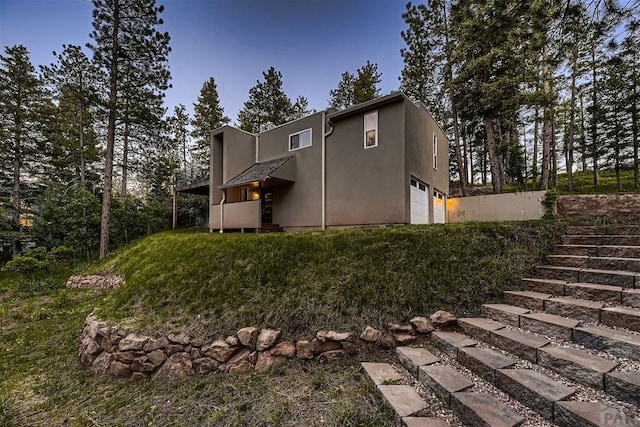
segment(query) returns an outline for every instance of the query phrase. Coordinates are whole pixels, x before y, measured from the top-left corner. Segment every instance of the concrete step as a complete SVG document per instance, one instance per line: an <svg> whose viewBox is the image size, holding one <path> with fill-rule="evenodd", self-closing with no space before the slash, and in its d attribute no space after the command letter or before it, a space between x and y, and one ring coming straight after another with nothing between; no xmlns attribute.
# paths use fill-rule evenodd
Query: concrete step
<svg viewBox="0 0 640 427"><path fill-rule="evenodd" d="M602 235L573 234L568 234L563 236L561 241L563 245L602 245Z"/></svg>
<svg viewBox="0 0 640 427"><path fill-rule="evenodd" d="M640 246L640 235L634 234L630 234L628 235L606 235L602 236L602 240L600 245L628 246Z"/></svg>
<svg viewBox="0 0 640 427"><path fill-rule="evenodd" d="M484 393L461 392L451 394L451 407L454 412L460 418L464 425L478 427L515 427L520 425L525 421L524 417L492 395Z"/></svg>
<svg viewBox="0 0 640 427"><path fill-rule="evenodd" d="M640 308L640 289L624 289L621 294L622 304L628 306L636 308Z"/></svg>
<svg viewBox="0 0 640 427"><path fill-rule="evenodd" d="M600 236L606 234L606 226L568 226L566 233L568 235L595 235Z"/></svg>
<svg viewBox="0 0 640 427"><path fill-rule="evenodd" d="M640 246L611 245L602 245L597 247L597 251L596 256L611 257L638 258L640 258Z"/></svg>
<svg viewBox="0 0 640 427"><path fill-rule="evenodd" d="M549 279L562 280L570 282L579 282L579 275L580 269L573 267L565 267L545 265L541 265L535 267L535 273L534 277L541 279Z"/></svg>
<svg viewBox="0 0 640 427"><path fill-rule="evenodd" d="M431 339L433 343L439 347L441 351L456 360L459 348L468 347L477 345L477 342L463 334L455 332L447 332L437 331L431 333Z"/></svg>
<svg viewBox="0 0 640 427"><path fill-rule="evenodd" d="M561 245L556 245L553 252L557 255L566 255L589 256L598 256L598 245L567 245L563 244Z"/></svg>
<svg viewBox="0 0 640 427"><path fill-rule="evenodd" d="M482 314L486 317L505 324L517 327L520 327L520 316L524 314L530 313L530 310L506 304L482 304Z"/></svg>
<svg viewBox="0 0 640 427"><path fill-rule="evenodd" d="M419 380L419 368L422 366L430 365L439 361L440 359L424 348L418 347L410 347L402 346L396 348L396 354L401 364L415 377Z"/></svg>
<svg viewBox="0 0 640 427"><path fill-rule="evenodd" d="M586 347L607 352L615 356L640 360L640 334L631 333L600 326L587 326L583 327L575 327L573 331L573 341L578 344Z"/></svg>
<svg viewBox="0 0 640 427"><path fill-rule="evenodd" d="M537 363L537 359L538 349L542 348L549 344L549 340L529 333L517 330L505 329L492 331L489 343L493 346L509 352L514 355L521 357L534 363Z"/></svg>
<svg viewBox="0 0 640 427"><path fill-rule="evenodd" d="M634 404L640 407L640 372L634 371L623 371L621 372L611 372L606 374L604 382L606 392L617 397L617 398Z"/></svg>
<svg viewBox="0 0 640 427"><path fill-rule="evenodd" d="M505 303L511 305L533 310L537 310L544 311L545 300L552 297L552 295L543 293L528 291L504 291L503 294Z"/></svg>
<svg viewBox="0 0 640 427"><path fill-rule="evenodd" d="M640 234L609 234L599 235L591 234L593 235L585 234L568 234L562 237L562 245L597 245L620 246L640 246ZM634 230L625 230L629 232Z"/></svg>
<svg viewBox="0 0 640 427"><path fill-rule="evenodd" d="M547 313L528 313L520 316L520 323L522 329L537 333L544 336L555 337L568 341L572 341L573 329L581 323L578 320L559 316Z"/></svg>
<svg viewBox="0 0 640 427"><path fill-rule="evenodd" d="M604 303L600 302L573 298L569 297L557 297L544 300L544 312L587 322L593 322L598 323L600 320L600 310L604 307Z"/></svg>
<svg viewBox="0 0 640 427"><path fill-rule="evenodd" d="M575 283L589 283L619 286L626 288L634 288L636 280L637 273L626 271L587 269L581 268L543 265L536 267L535 278L540 278L562 280Z"/></svg>
<svg viewBox="0 0 640 427"><path fill-rule="evenodd" d="M524 278L522 280L524 286L527 291L537 292L546 294L550 294L556 296L561 296L565 295L565 284L569 282L564 280L546 279Z"/></svg>
<svg viewBox="0 0 640 427"><path fill-rule="evenodd" d="M548 255L546 258L548 265L583 268L588 268L589 256L575 255L562 255L556 254L554 255Z"/></svg>
<svg viewBox="0 0 640 427"><path fill-rule="evenodd" d="M565 401L560 401L555 403L554 408L554 422L557 426L562 427L620 427L637 426L640 421L623 413L609 406L599 402Z"/></svg>
<svg viewBox="0 0 640 427"><path fill-rule="evenodd" d="M381 384L377 386L387 404L397 413L400 418L404 417L411 416L423 410L427 407L426 401L416 392L412 386L406 385L389 385Z"/></svg>
<svg viewBox="0 0 640 427"><path fill-rule="evenodd" d="M402 376L393 366L388 363L362 362L361 365L364 370L375 385L378 385L386 383L399 381L402 380Z"/></svg>
<svg viewBox="0 0 640 427"><path fill-rule="evenodd" d="M489 342L491 332L505 327L505 325L499 322L484 318L461 318L457 320L459 328L466 334L472 337L485 342Z"/></svg>
<svg viewBox="0 0 640 427"><path fill-rule="evenodd" d="M604 325L626 328L630 330L640 332L640 309L620 307L605 307L600 312L600 322Z"/></svg>
<svg viewBox="0 0 640 427"><path fill-rule="evenodd" d="M444 403L446 407L450 407L451 401L451 394L469 389L475 384L465 376L457 371L449 365L429 365L420 367L420 381L424 386L428 388Z"/></svg>
<svg viewBox="0 0 640 427"><path fill-rule="evenodd" d="M497 370L511 367L517 363L517 361L489 348L469 347L459 349L457 359L461 364L469 369L477 375L490 383L495 383L495 376Z"/></svg>
<svg viewBox="0 0 640 427"><path fill-rule="evenodd" d="M527 369L503 369L497 371L496 380L496 386L510 396L516 399L523 404L531 408L548 420L553 421L554 406L555 402L567 399L577 391L574 388L566 386L536 371Z"/></svg>
<svg viewBox="0 0 640 427"><path fill-rule="evenodd" d="M623 288L619 286L606 285L587 283L568 283L565 287L565 295L569 297L580 299L589 299L595 301L600 301L608 303L621 303L622 299L622 294Z"/></svg>
<svg viewBox="0 0 640 427"><path fill-rule="evenodd" d="M606 234L609 235L636 235L636 236L640 235L640 225L611 225L606 227Z"/></svg>
<svg viewBox="0 0 640 427"><path fill-rule="evenodd" d="M404 426L407 427L448 427L451 425L442 419L425 417L403 417L402 420Z"/></svg>
<svg viewBox="0 0 640 427"><path fill-rule="evenodd" d="M604 389L604 380L605 374L612 371L618 364L617 362L594 355L586 351L574 348L553 347L539 348L538 355L538 364L539 364L559 373L576 382L582 384L598 389Z"/></svg>

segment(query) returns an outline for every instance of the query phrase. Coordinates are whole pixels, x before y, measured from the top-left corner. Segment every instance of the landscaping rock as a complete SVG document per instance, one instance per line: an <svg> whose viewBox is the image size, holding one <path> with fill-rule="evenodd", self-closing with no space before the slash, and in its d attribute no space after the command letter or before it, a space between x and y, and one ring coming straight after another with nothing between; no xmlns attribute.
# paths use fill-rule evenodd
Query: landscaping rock
<svg viewBox="0 0 640 427"><path fill-rule="evenodd" d="M114 359L113 355L104 351L103 353L96 357L91 366L91 370L97 373L104 374L108 372L110 365Z"/></svg>
<svg viewBox="0 0 640 427"><path fill-rule="evenodd" d="M132 372L130 365L117 361L113 361L109 366L108 372L113 376L123 378L127 378L131 376Z"/></svg>
<svg viewBox="0 0 640 427"><path fill-rule="evenodd" d="M308 340L301 340L296 343L296 357L300 359L313 359L314 356L311 344Z"/></svg>
<svg viewBox="0 0 640 427"><path fill-rule="evenodd" d="M296 353L296 346L292 342L288 341L284 341L279 343L271 349L271 354L275 356L284 356L290 359L291 358L295 357Z"/></svg>
<svg viewBox="0 0 640 427"><path fill-rule="evenodd" d="M349 332L342 332L328 331L322 330L317 332L316 336L319 340L323 342L328 341L350 341L353 339L353 335Z"/></svg>
<svg viewBox="0 0 640 427"><path fill-rule="evenodd" d="M342 349L340 342L332 341L327 341L323 342L315 338L311 342L311 349L314 355L318 355L327 351Z"/></svg>
<svg viewBox="0 0 640 427"><path fill-rule="evenodd" d="M377 343L380 348L384 350L389 350L395 348L395 340L393 336L384 334L380 338Z"/></svg>
<svg viewBox="0 0 640 427"><path fill-rule="evenodd" d="M240 346L241 344L239 340L236 336L229 336L225 338L225 341L228 345L233 346Z"/></svg>
<svg viewBox="0 0 640 427"><path fill-rule="evenodd" d="M182 332L178 333L173 333L168 335L168 340L174 343L185 345L185 346L190 344L190 338L186 333Z"/></svg>
<svg viewBox="0 0 640 427"><path fill-rule="evenodd" d="M288 359L283 356L277 356L273 355L268 352L259 352L255 367L255 370L259 372L267 371L273 367L278 365L282 363Z"/></svg>
<svg viewBox="0 0 640 427"><path fill-rule="evenodd" d="M430 324L428 319L426 317L418 316L410 319L410 325L412 326L416 333L422 334L426 334L433 331L434 327Z"/></svg>
<svg viewBox="0 0 640 427"><path fill-rule="evenodd" d="M366 342L376 342L381 338L382 334L380 331L375 328L371 326L366 326L366 327L360 336L360 339Z"/></svg>
<svg viewBox="0 0 640 427"><path fill-rule="evenodd" d="M245 362L250 364L248 361L251 352L249 348L245 347L232 357L228 360L226 369L231 370L232 368L236 368L241 365L245 363Z"/></svg>
<svg viewBox="0 0 640 427"><path fill-rule="evenodd" d="M149 360L156 368L162 365L168 357L166 353L160 349L156 349L149 353L148 354L147 356Z"/></svg>
<svg viewBox="0 0 640 427"><path fill-rule="evenodd" d="M403 345L408 345L413 343L416 341L416 337L414 335L406 334L394 333L393 336L395 341Z"/></svg>
<svg viewBox="0 0 640 427"><path fill-rule="evenodd" d="M402 325L393 323L389 323L391 324L388 324L388 329L391 333L396 334L404 334L411 335L415 334L415 332L413 328L410 324Z"/></svg>
<svg viewBox="0 0 640 427"><path fill-rule="evenodd" d="M225 341L220 340L216 340L211 343L202 347L201 353L207 357L211 357L222 363L227 362L239 349L236 347L232 347L228 345Z"/></svg>
<svg viewBox="0 0 640 427"><path fill-rule="evenodd" d="M198 374L207 374L216 370L220 366L220 362L212 358L204 357L193 360L192 365L194 371Z"/></svg>
<svg viewBox="0 0 640 427"><path fill-rule="evenodd" d="M256 345L256 350L261 351L266 350L274 346L277 342L281 335L281 331L277 330L263 329L259 334L257 338Z"/></svg>
<svg viewBox="0 0 640 427"><path fill-rule="evenodd" d="M135 372L142 373L148 373L153 372L157 367L149 360L147 356L143 356L137 358L132 361L131 366L131 370Z"/></svg>
<svg viewBox="0 0 640 427"><path fill-rule="evenodd" d="M133 334L129 334L119 342L119 351L136 350L143 350L145 345L149 341L149 337L140 335Z"/></svg>
<svg viewBox="0 0 640 427"><path fill-rule="evenodd" d="M186 378L194 373L194 372L191 360L188 354L183 352L177 353L170 356L166 361L157 371L154 375L152 379L162 379L173 380Z"/></svg>
<svg viewBox="0 0 640 427"><path fill-rule="evenodd" d="M144 347L144 351L148 352L153 351L157 349L161 349L166 348L170 343L167 337L160 337L162 338L154 339L152 338L148 340Z"/></svg>
<svg viewBox="0 0 640 427"><path fill-rule="evenodd" d="M258 329L254 327L246 327L239 330L236 334L240 342L244 346L252 348L250 349L255 349L257 337L258 337Z"/></svg>
<svg viewBox="0 0 640 427"><path fill-rule="evenodd" d="M431 324L437 328L441 328L453 326L457 323L457 317L451 313L443 310L439 310L430 316L430 320Z"/></svg>

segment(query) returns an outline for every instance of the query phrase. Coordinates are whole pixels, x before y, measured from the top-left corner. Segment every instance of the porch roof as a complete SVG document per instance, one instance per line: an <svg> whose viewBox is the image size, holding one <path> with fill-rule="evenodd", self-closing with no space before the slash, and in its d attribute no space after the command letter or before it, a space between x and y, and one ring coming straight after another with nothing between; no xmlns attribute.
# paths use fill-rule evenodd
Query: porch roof
<svg viewBox="0 0 640 427"><path fill-rule="evenodd" d="M289 155L281 158L255 163L229 180L223 185L218 188L224 189L246 185L256 182L261 182L273 179L279 183L294 182L293 181L275 177L271 175L293 157L295 155Z"/></svg>

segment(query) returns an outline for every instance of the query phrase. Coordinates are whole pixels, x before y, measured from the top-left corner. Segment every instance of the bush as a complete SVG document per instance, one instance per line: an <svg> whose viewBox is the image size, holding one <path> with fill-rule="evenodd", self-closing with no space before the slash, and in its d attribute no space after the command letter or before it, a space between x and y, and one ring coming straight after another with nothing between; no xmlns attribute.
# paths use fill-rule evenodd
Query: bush
<svg viewBox="0 0 640 427"><path fill-rule="evenodd" d="M15 272L23 274L29 276L39 270L46 268L49 262L39 260L34 257L24 255L26 256L17 256L5 264L5 265L2 269L3 272Z"/></svg>

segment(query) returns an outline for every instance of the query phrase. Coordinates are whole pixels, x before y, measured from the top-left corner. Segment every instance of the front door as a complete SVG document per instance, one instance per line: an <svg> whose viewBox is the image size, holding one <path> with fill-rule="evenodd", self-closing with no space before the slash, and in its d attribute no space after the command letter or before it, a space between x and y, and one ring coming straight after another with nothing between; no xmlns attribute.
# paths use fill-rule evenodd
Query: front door
<svg viewBox="0 0 640 427"><path fill-rule="evenodd" d="M270 189L266 189L262 191L262 205L261 220L263 224L272 224L273 220L272 210L273 208L273 191L271 187Z"/></svg>

